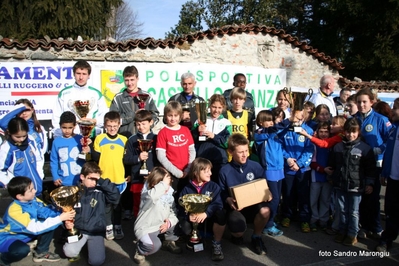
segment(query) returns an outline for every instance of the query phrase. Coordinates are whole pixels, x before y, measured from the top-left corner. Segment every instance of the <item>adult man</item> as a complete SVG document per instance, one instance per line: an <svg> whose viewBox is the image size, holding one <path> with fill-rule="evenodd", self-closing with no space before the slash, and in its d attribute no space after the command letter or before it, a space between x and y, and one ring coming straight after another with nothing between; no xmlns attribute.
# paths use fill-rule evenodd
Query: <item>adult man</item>
<svg viewBox="0 0 399 266"><path fill-rule="evenodd" d="M243 88L245 91L246 85L246 79L245 75L241 73L237 73L233 78L233 86ZM244 104L244 109L249 110L253 115L255 114L255 110L254 105L253 96L250 92L246 91L246 100ZM230 110L232 109L232 103L230 99L230 94L233 89L233 88L224 91L223 95L226 99L227 109Z"/></svg>
<svg viewBox="0 0 399 266"><path fill-rule="evenodd" d="M128 134L136 134L137 130L134 124L134 118L135 114L139 109L143 109L147 110L151 112L154 124L158 123L158 118L159 112L157 109L153 99L148 92L143 90L138 87L139 75L137 68L134 66L126 66L123 72L124 81L126 88L120 92L115 95L110 107L110 111L116 111L120 113L121 119L121 126L119 130L120 134L124 134L128 132ZM148 95L148 97L142 104L139 99L141 94Z"/></svg>
<svg viewBox="0 0 399 266"><path fill-rule="evenodd" d="M310 100L310 102L314 103L315 107L316 107L320 104L326 104L329 108L332 115L332 116L336 116L337 114L337 110L332 96L331 95L333 94L336 83L336 82L335 78L331 75L327 74L320 79L320 87L319 92L313 94L313 96Z"/></svg>
<svg viewBox="0 0 399 266"><path fill-rule="evenodd" d="M182 123L186 125L191 129L191 127L197 119L197 116L195 106L195 102L198 98L199 101L204 101L204 99L194 93L194 89L196 85L195 76L191 73L184 73L181 77L181 86L183 87L183 91L172 96L168 101L176 101L181 103L183 107L183 112Z"/></svg>
<svg viewBox="0 0 399 266"><path fill-rule="evenodd" d="M338 112L339 114L343 114L348 97L350 97L351 93L351 89L349 88L343 88L342 90L341 88L340 95L338 96L333 98L335 104Z"/></svg>
<svg viewBox="0 0 399 266"><path fill-rule="evenodd" d="M108 110L106 103L101 91L87 85L87 82L90 77L91 71L91 67L86 60L78 60L73 67L73 71L75 82L72 86L68 86L59 92L57 100L53 110L52 123L54 130L54 136L57 137L62 135L59 125L60 116L65 111L71 111L76 115L77 113L73 107L76 101L89 101L90 109L86 117L77 117L77 119L90 121L96 123L96 131L101 132L103 125L103 119L104 115ZM78 135L80 131L77 125L73 131Z"/></svg>

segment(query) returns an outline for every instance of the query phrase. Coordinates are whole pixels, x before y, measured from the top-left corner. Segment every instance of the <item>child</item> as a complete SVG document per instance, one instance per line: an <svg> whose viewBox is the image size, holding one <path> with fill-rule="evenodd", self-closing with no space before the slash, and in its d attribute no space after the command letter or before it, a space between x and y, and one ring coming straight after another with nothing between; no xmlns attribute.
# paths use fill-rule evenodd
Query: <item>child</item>
<svg viewBox="0 0 399 266"><path fill-rule="evenodd" d="M182 252L181 248L177 246L175 242L178 238L174 233L174 228L178 221L175 212L175 207L173 194L174 190L171 186L172 180L171 176L166 169L159 167L155 167L148 177L142 191L140 207L140 212L135 222L134 229L135 234L138 240L136 254L135 252L134 260L138 265L144 262L146 256L156 253L161 247L173 253L177 254ZM158 236L160 234L165 234L165 239L162 244Z"/></svg>
<svg viewBox="0 0 399 266"><path fill-rule="evenodd" d="M82 142L82 135L75 135L73 131L76 125L76 117L71 111L65 111L60 117L60 128L63 136L53 140L50 156L50 167L55 187L62 186L72 186L78 184L81 168L85 161L77 157L82 149L81 140ZM89 148L85 146L84 152L88 153Z"/></svg>
<svg viewBox="0 0 399 266"><path fill-rule="evenodd" d="M332 177L333 185L336 189L340 215L340 229L339 233L335 238L336 242L351 246L357 243L357 236L359 229L359 205L362 197L362 193L371 194L373 190L373 187L376 174L376 161L371 147L361 140L360 125L355 118L350 118L345 122L344 129L345 137L342 142L334 146L328 165L332 167L333 171Z"/></svg>
<svg viewBox="0 0 399 266"><path fill-rule="evenodd" d="M40 177L37 161L40 160L40 153L33 140L28 137L29 127L27 122L23 118L15 117L10 120L7 127L7 140L3 142L0 148L0 182L6 187L11 178L18 176L28 176L32 181L36 191L37 196L41 195L42 189L42 178Z"/></svg>
<svg viewBox="0 0 399 266"><path fill-rule="evenodd" d="M345 110L344 114L345 118L349 118L355 116L358 111L356 99L356 94L352 95L348 98L346 103L344 111Z"/></svg>
<svg viewBox="0 0 399 266"><path fill-rule="evenodd" d="M48 147L48 142L47 133L44 128L40 123L36 116L36 113L33 104L27 99L21 99L17 101L16 100L15 105L19 104L23 104L27 107L23 112L18 115L27 121L29 126L29 130L28 134L35 140L36 144L40 151L41 155L41 160L37 162L38 164L38 168L43 170L38 172L43 180L44 176L43 168L45 159L44 157Z"/></svg>
<svg viewBox="0 0 399 266"><path fill-rule="evenodd" d="M0 265L8 265L14 262L20 261L30 253L30 247L26 243L34 239L38 238L38 243L36 248L33 253L33 262L41 262L45 261L54 262L61 260L60 256L49 251L50 244L53 238L54 230L64 221L73 219L75 215L75 210L61 213L50 207L45 206L44 203L35 197L36 190L30 178L21 176L18 176L10 180L7 187L9 194L14 200L7 209L3 217L3 221L0 225L0 250L1 254L0 261Z"/></svg>
<svg viewBox="0 0 399 266"><path fill-rule="evenodd" d="M105 258L105 252L104 237L106 229L106 221L105 212L106 204L117 204L119 201L120 193L116 186L109 179L101 177L102 172L98 165L94 162L88 162L83 165L80 177L82 189L80 193L79 202L75 206L76 215L74 221L66 221L64 226L68 229L76 228L81 232L82 237L79 241L71 243L65 243L63 247L64 253L69 259L72 262L79 259L79 254L86 242L88 246L88 263L91 265L103 265Z"/></svg>
<svg viewBox="0 0 399 266"><path fill-rule="evenodd" d="M123 71L123 75L124 81L126 88L114 96L110 107L110 111L114 111L118 112L121 116L121 126L119 131L122 135L126 132L132 134L136 134L136 129L134 123L135 114L139 109L143 109L151 111L153 124L155 124L158 122L158 118L159 112L156 107L155 103L149 92L145 91L138 87L139 75L137 68L134 66L127 66ZM142 103L140 102L139 97L140 94L145 94L149 97Z"/></svg>
<svg viewBox="0 0 399 266"><path fill-rule="evenodd" d="M231 123L228 119L224 118L222 114L226 107L226 103L224 97L218 94L213 94L209 100L210 112L210 116L207 117L206 124L202 125L199 124L198 119L194 124L192 131L194 139L196 143L196 152L197 156L211 160L213 161L212 181L218 182L218 175L221 167L227 163L227 142L228 138L232 133L232 127ZM206 137L206 141L198 141L199 134Z"/></svg>
<svg viewBox="0 0 399 266"><path fill-rule="evenodd" d="M320 226L323 231L327 229L327 223L329 219L329 208L332 190L332 186L327 179L327 175L331 175L332 173L328 167L329 148L321 148L316 146L315 151L313 155L311 166L312 171L311 172L310 197L311 216L310 223L310 228L313 232L317 231L316 221L317 223L318 221ZM321 139L325 139L329 137L330 125L326 122L320 122L316 130L316 136Z"/></svg>
<svg viewBox="0 0 399 266"><path fill-rule="evenodd" d="M189 236L192 232L192 225L187 221L204 224L206 219L211 222L207 224L212 226L214 236L214 240L212 240L212 261L220 261L224 259L221 245L221 241L226 224L225 212L223 209L223 203L220 194L220 186L211 180L212 171L211 173L212 164L210 161L204 158L196 158L192 164L188 176L190 180L188 185L184 187L182 192L180 194L181 197L187 194L202 194L210 196L212 200L204 213L190 214L187 216L183 207L180 206L179 211L179 216L184 218L180 219L180 224L185 234ZM221 95L220 95L223 99L225 98Z"/></svg>
<svg viewBox="0 0 399 266"><path fill-rule="evenodd" d="M285 117L287 118L291 116L290 112L291 112L288 100L287 99L285 96L284 90L279 90L276 97L277 107L281 108L284 112L285 113Z"/></svg>
<svg viewBox="0 0 399 266"><path fill-rule="evenodd" d="M317 127L318 123L323 122L330 122L330 120L331 116L329 108L326 104L320 104L316 107L315 112L315 118L307 123L309 127L310 127L315 131Z"/></svg>
<svg viewBox="0 0 399 266"><path fill-rule="evenodd" d="M150 111L146 110L139 110L135 115L134 121L137 129L137 133L129 138L126 144L124 157L123 158L124 165L130 166L131 184L130 189L133 194L133 213L134 217L137 217L139 210L141 191L144 184L144 175L140 175L140 169L145 161L149 172L151 172L154 167L157 163L157 157L156 159L155 149L157 141L157 136L151 130L153 123L152 115ZM148 152L140 150L138 139L144 139L153 140L151 149Z"/></svg>
<svg viewBox="0 0 399 266"><path fill-rule="evenodd" d="M187 127L179 125L182 115L182 108L180 103L175 101L169 101L164 108L164 115L166 118L167 125L159 131L156 146L157 157L160 163L171 173L173 181L173 187L177 192L176 198L187 182L185 178L190 168L191 163L196 158L196 153L192 136L190 131Z"/></svg>
<svg viewBox="0 0 399 266"><path fill-rule="evenodd" d="M278 229L274 222L274 219L278 211L281 195L282 181L284 178L284 164L282 146L282 138L286 132L286 130L278 130L274 125L275 118L273 115L273 111L263 110L257 114L256 122L259 128L254 135L257 151L257 153L260 159L260 164L264 167L265 174L270 191L273 197L269 205L271 212L269 220L262 233L274 236L280 236L284 233L282 230Z"/></svg>
<svg viewBox="0 0 399 266"><path fill-rule="evenodd" d="M230 229L232 242L240 246L243 242L243 236L247 228L247 222L254 222L254 230L251 238L251 242L255 252L259 255L268 253L262 238L262 231L270 218L270 210L267 202L263 202L249 206L243 209L238 209L234 198L230 196L230 187L245 183L252 180L260 178L265 178L264 170L260 164L254 161L248 160L249 153L248 149L249 141L245 136L239 133L233 133L228 140L228 150L232 157L232 161L221 168L219 176L219 182L221 189L221 196L227 211L227 223Z"/></svg>
<svg viewBox="0 0 399 266"><path fill-rule="evenodd" d="M121 194L123 193L127 186L125 178L125 169L123 163L124 150L127 139L124 135L117 134L120 127L120 116L118 112L114 111L110 111L104 115L104 126L106 129L106 133L101 134L96 137L94 143L93 160L99 162L98 164L103 173L103 175L116 185ZM118 239L122 239L124 236L121 225L122 213L121 206L119 203L115 204L108 204L106 210L107 227L106 234L107 240Z"/></svg>
<svg viewBox="0 0 399 266"><path fill-rule="evenodd" d="M271 111L274 118L274 124L277 124L281 122L286 119L285 113L283 109L279 107L274 107L276 108L272 108Z"/></svg>

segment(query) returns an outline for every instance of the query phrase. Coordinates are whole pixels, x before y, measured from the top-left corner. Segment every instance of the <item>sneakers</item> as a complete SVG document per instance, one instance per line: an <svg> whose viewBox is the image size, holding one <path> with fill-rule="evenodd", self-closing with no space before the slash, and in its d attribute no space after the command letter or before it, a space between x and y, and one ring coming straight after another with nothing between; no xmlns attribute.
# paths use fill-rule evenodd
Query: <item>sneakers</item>
<svg viewBox="0 0 399 266"><path fill-rule="evenodd" d="M361 228L358 232L357 237L361 239L367 239L367 234L366 230L362 229Z"/></svg>
<svg viewBox="0 0 399 266"><path fill-rule="evenodd" d="M282 222L281 220L281 225L284 227L288 228L290 225L290 218L283 218Z"/></svg>
<svg viewBox="0 0 399 266"><path fill-rule="evenodd" d="M139 252L137 248L133 259L135 263L140 264L144 263L145 261L145 256L139 253Z"/></svg>
<svg viewBox="0 0 399 266"><path fill-rule="evenodd" d="M334 239L335 242L340 243L341 243L345 240L346 236L345 234L338 233Z"/></svg>
<svg viewBox="0 0 399 266"><path fill-rule="evenodd" d="M224 256L222 250L221 243L213 240L212 243L212 258L210 258L214 261L220 261L224 259Z"/></svg>
<svg viewBox="0 0 399 266"><path fill-rule="evenodd" d="M301 225L301 231L304 233L308 233L310 232L310 228L309 223L305 222L302 222Z"/></svg>
<svg viewBox="0 0 399 266"><path fill-rule="evenodd" d="M30 256L35 248L36 248L38 241L36 238L35 240L25 243L29 246L30 250L30 251L27 256ZM1 263L0 265L1 266Z"/></svg>
<svg viewBox="0 0 399 266"><path fill-rule="evenodd" d="M236 245L243 245L244 241L242 236L240 237L234 237L232 234L231 238L231 242Z"/></svg>
<svg viewBox="0 0 399 266"><path fill-rule="evenodd" d="M283 231L278 229L275 225L271 226L273 227L265 228L262 233L265 234L275 237L277 237L283 235Z"/></svg>
<svg viewBox="0 0 399 266"><path fill-rule="evenodd" d="M109 240L113 240L114 238L113 225L107 225L106 228L106 239Z"/></svg>
<svg viewBox="0 0 399 266"><path fill-rule="evenodd" d="M259 255L266 254L267 254L267 249L264 243L263 242L262 238L259 236L252 236L252 238L251 242L254 249L255 253Z"/></svg>
<svg viewBox="0 0 399 266"><path fill-rule="evenodd" d="M175 241L164 240L162 244L162 249L170 252L175 254L179 254L182 253L182 249L178 246L176 245Z"/></svg>
<svg viewBox="0 0 399 266"><path fill-rule="evenodd" d="M391 245L386 243L380 243L375 249L376 251L381 252L385 252L389 249Z"/></svg>
<svg viewBox="0 0 399 266"><path fill-rule="evenodd" d="M118 239L123 239L124 237L124 233L123 233L121 225L115 225L115 230L114 235L115 239L120 240Z"/></svg>
<svg viewBox="0 0 399 266"><path fill-rule="evenodd" d="M315 223L311 223L309 226L311 231L313 232L317 232L318 231L317 226Z"/></svg>
<svg viewBox="0 0 399 266"><path fill-rule="evenodd" d="M1 255L0 258L0 266L7 266L11 265L9 264L4 263L2 259L1 260Z"/></svg>
<svg viewBox="0 0 399 266"><path fill-rule="evenodd" d="M352 246L356 244L358 242L356 236L352 237L350 236L346 236L346 237L343 242L344 245L348 246Z"/></svg>
<svg viewBox="0 0 399 266"><path fill-rule="evenodd" d="M123 220L131 220L133 217L132 212L130 210L126 210L124 211Z"/></svg>
<svg viewBox="0 0 399 266"><path fill-rule="evenodd" d="M80 260L80 256L79 255L76 257L72 257L68 258L68 261L71 262L75 262L79 260Z"/></svg>
<svg viewBox="0 0 399 266"><path fill-rule="evenodd" d="M33 261L36 262L41 262L45 261L52 262L56 262L60 260L61 259L59 255L50 252L46 252L39 254L35 253L37 252L35 250L33 253Z"/></svg>
<svg viewBox="0 0 399 266"><path fill-rule="evenodd" d="M336 230L332 228L328 228L324 231L329 235L337 235L338 234L338 230Z"/></svg>

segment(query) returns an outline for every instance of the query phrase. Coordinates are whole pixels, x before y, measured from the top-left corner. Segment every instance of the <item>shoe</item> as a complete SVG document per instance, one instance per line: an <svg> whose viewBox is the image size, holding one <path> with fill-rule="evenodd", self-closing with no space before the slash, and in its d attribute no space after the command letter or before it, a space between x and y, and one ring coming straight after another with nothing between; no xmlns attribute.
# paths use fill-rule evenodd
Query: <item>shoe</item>
<svg viewBox="0 0 399 266"><path fill-rule="evenodd" d="M315 232L317 232L318 231L317 226L315 223L312 223L308 226L310 227L310 231Z"/></svg>
<svg viewBox="0 0 399 266"><path fill-rule="evenodd" d="M352 246L356 244L358 242L356 236L352 237L350 236L346 236L346 237L343 242L344 245L348 246Z"/></svg>
<svg viewBox="0 0 399 266"><path fill-rule="evenodd" d="M267 254L267 249L264 243L263 242L262 238L258 236L256 237L252 236L252 238L251 242L254 249L255 253L259 255L266 254Z"/></svg>
<svg viewBox="0 0 399 266"><path fill-rule="evenodd" d="M123 220L131 220L133 217L132 212L130 210L126 210L124 211Z"/></svg>
<svg viewBox="0 0 399 266"><path fill-rule="evenodd" d="M320 222L320 228L322 231L326 231L327 229L327 223L326 223L321 224Z"/></svg>
<svg viewBox="0 0 399 266"><path fill-rule="evenodd" d="M3 263L5 262L1 259L1 255L0 258L0 266L10 266L10 264L9 264Z"/></svg>
<svg viewBox="0 0 399 266"><path fill-rule="evenodd" d="M30 256L35 248L36 248L38 241L36 238L35 240L25 243L29 246L30 250L30 251L27 256ZM1 266L1 263L0 265Z"/></svg>
<svg viewBox="0 0 399 266"><path fill-rule="evenodd" d="M388 245L384 243L380 244L375 248L375 251L380 252L386 252L388 249Z"/></svg>
<svg viewBox="0 0 399 266"><path fill-rule="evenodd" d="M367 234L366 230L362 229L361 228L358 232L357 237L361 239L367 239L368 237L367 238Z"/></svg>
<svg viewBox="0 0 399 266"><path fill-rule="evenodd" d="M139 252L136 248L136 251L133 259L135 263L140 264L144 263L145 261L145 256L139 253Z"/></svg>
<svg viewBox="0 0 399 266"><path fill-rule="evenodd" d="M278 229L275 225L271 226L273 227L265 228L262 233L266 235L266 234L271 236L276 237L283 235L283 231Z"/></svg>
<svg viewBox="0 0 399 266"><path fill-rule="evenodd" d="M114 238L113 225L107 225L106 228L106 239L109 240L113 240Z"/></svg>
<svg viewBox="0 0 399 266"><path fill-rule="evenodd" d="M288 228L290 225L290 218L283 218L282 222L281 220L281 225L284 227Z"/></svg>
<svg viewBox="0 0 399 266"><path fill-rule="evenodd" d="M39 254L38 254L35 252L33 252L33 261L36 262L44 262L42 261L56 262L62 259L60 257L58 254L56 254L50 252L46 252Z"/></svg>
<svg viewBox="0 0 399 266"><path fill-rule="evenodd" d="M302 222L301 225L301 231L304 233L309 233L310 231L310 227L308 223L306 222Z"/></svg>
<svg viewBox="0 0 399 266"><path fill-rule="evenodd" d="M71 262L75 262L79 260L80 260L80 256L79 255L76 257L72 257L68 258L68 261Z"/></svg>
<svg viewBox="0 0 399 266"><path fill-rule="evenodd" d="M338 234L338 230L336 230L332 228L328 228L324 231L329 235L337 235Z"/></svg>
<svg viewBox="0 0 399 266"><path fill-rule="evenodd" d="M242 235L241 237L237 237L231 236L231 242L236 245L243 245L244 241Z"/></svg>
<svg viewBox="0 0 399 266"><path fill-rule="evenodd" d="M178 246L176 245L175 241L171 241L165 240L162 244L162 249L170 252L175 254L179 254L182 253L182 249Z"/></svg>
<svg viewBox="0 0 399 266"><path fill-rule="evenodd" d="M121 225L115 225L115 230L114 235L115 239L120 240L118 239L123 239L124 237L124 235Z"/></svg>
<svg viewBox="0 0 399 266"><path fill-rule="evenodd" d="M341 243L345 240L346 236L345 234L338 233L334 239L335 242L340 243Z"/></svg>
<svg viewBox="0 0 399 266"><path fill-rule="evenodd" d="M377 233L373 232L368 232L367 237L370 238L376 239L380 239L382 234L382 231Z"/></svg>
<svg viewBox="0 0 399 266"><path fill-rule="evenodd" d="M210 258L214 261L220 261L224 259L224 255L222 251L222 248L220 242L212 241L212 258Z"/></svg>

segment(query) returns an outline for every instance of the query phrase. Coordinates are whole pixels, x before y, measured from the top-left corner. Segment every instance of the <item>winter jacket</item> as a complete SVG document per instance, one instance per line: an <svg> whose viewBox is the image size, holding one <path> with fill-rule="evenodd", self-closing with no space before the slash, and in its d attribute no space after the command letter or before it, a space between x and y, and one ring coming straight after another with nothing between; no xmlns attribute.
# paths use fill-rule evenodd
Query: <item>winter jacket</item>
<svg viewBox="0 0 399 266"><path fill-rule="evenodd" d="M190 117L191 125L194 125L194 122L198 119L196 111L195 102L198 98L199 101L203 101L205 100L201 97L193 93L192 98L189 100L187 100L186 95L186 93L182 92L176 94L169 99L168 102L172 101L176 101L182 104L183 105L187 103L190 104Z"/></svg>

